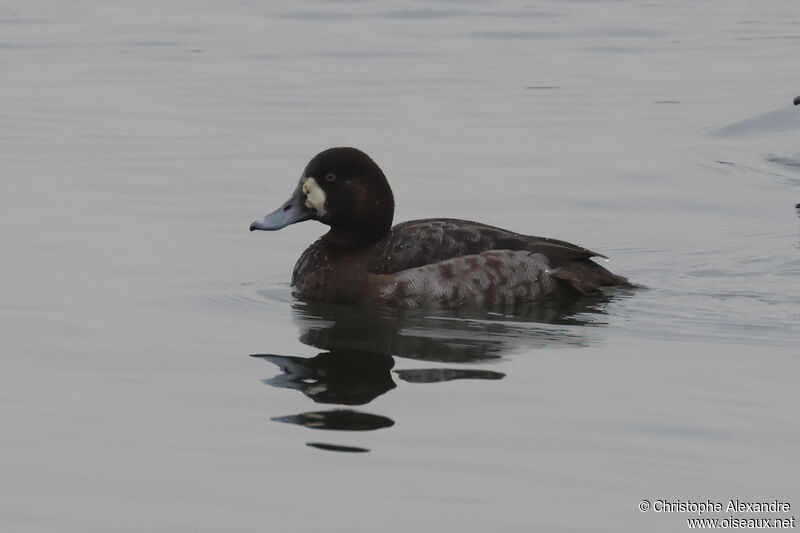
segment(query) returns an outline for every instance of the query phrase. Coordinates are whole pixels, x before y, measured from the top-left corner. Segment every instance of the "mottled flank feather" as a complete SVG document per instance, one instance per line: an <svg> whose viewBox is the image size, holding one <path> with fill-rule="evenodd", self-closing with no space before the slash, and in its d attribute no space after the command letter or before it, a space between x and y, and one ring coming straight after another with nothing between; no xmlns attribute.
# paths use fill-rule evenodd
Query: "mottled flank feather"
<svg viewBox="0 0 800 533"><path fill-rule="evenodd" d="M398 272L394 277L394 282L388 285L380 297L387 305L399 307L445 307L474 306L490 308L505 308L517 306L525 301L538 298L551 292L554 282L548 272L546 259L542 254L520 251L500 250L455 258Z"/></svg>

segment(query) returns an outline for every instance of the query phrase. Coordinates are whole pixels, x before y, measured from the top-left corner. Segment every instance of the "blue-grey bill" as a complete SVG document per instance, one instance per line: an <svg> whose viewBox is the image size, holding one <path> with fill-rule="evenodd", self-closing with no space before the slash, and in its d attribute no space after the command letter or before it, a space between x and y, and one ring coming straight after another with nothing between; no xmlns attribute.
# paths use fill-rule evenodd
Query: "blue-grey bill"
<svg viewBox="0 0 800 533"><path fill-rule="evenodd" d="M304 203L305 196L299 186L288 201L279 208L262 218L251 223L250 227L250 231L258 230L273 231L281 229L289 225L314 218L317 212L312 208L307 207Z"/></svg>

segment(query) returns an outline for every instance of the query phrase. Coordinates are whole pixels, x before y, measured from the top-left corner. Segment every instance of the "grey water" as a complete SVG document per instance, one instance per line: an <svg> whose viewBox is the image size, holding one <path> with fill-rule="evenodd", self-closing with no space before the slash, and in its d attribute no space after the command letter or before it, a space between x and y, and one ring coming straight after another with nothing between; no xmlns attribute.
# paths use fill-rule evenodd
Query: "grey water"
<svg viewBox="0 0 800 533"><path fill-rule="evenodd" d="M799 92L800 7L793 0L459 2L127 2L6 0L0 7L0 412L0 531L28 532L617 531L683 531L690 513L640 512L641 500L781 501L800 509L800 391L800 108L791 104ZM647 287L515 317L477 312L378 312L300 302L288 284L295 259L326 228L311 221L268 234L249 234L248 223L282 203L311 155L336 144L358 146L382 165L396 194L396 220L451 216L575 242L611 257L606 267Z"/></svg>

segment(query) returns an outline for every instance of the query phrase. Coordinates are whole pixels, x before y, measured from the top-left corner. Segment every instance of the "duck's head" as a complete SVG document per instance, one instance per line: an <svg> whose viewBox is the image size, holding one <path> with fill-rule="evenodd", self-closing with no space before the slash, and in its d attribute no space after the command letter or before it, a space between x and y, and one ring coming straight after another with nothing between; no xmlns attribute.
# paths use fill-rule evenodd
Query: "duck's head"
<svg viewBox="0 0 800 533"><path fill-rule="evenodd" d="M326 150L313 157L306 167L293 194L280 208L249 225L251 230L278 230L295 223L307 220L317 220L328 225L335 231L340 231L369 242L380 240L387 235L391 227L394 208L393 194L381 169L368 155L358 149L346 147L339 147Z"/></svg>

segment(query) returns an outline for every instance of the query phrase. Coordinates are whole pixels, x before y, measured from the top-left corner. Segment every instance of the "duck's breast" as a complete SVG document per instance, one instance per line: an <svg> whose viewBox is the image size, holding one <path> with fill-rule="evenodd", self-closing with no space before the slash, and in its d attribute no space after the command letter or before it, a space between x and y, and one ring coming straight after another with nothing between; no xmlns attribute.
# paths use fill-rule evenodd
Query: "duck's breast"
<svg viewBox="0 0 800 533"><path fill-rule="evenodd" d="M374 258L373 252L370 248L350 249L332 245L323 237L304 251L298 260L293 271L292 284L299 293L305 298L340 304L352 304L374 299L377 292L376 285L383 283L367 271Z"/></svg>

